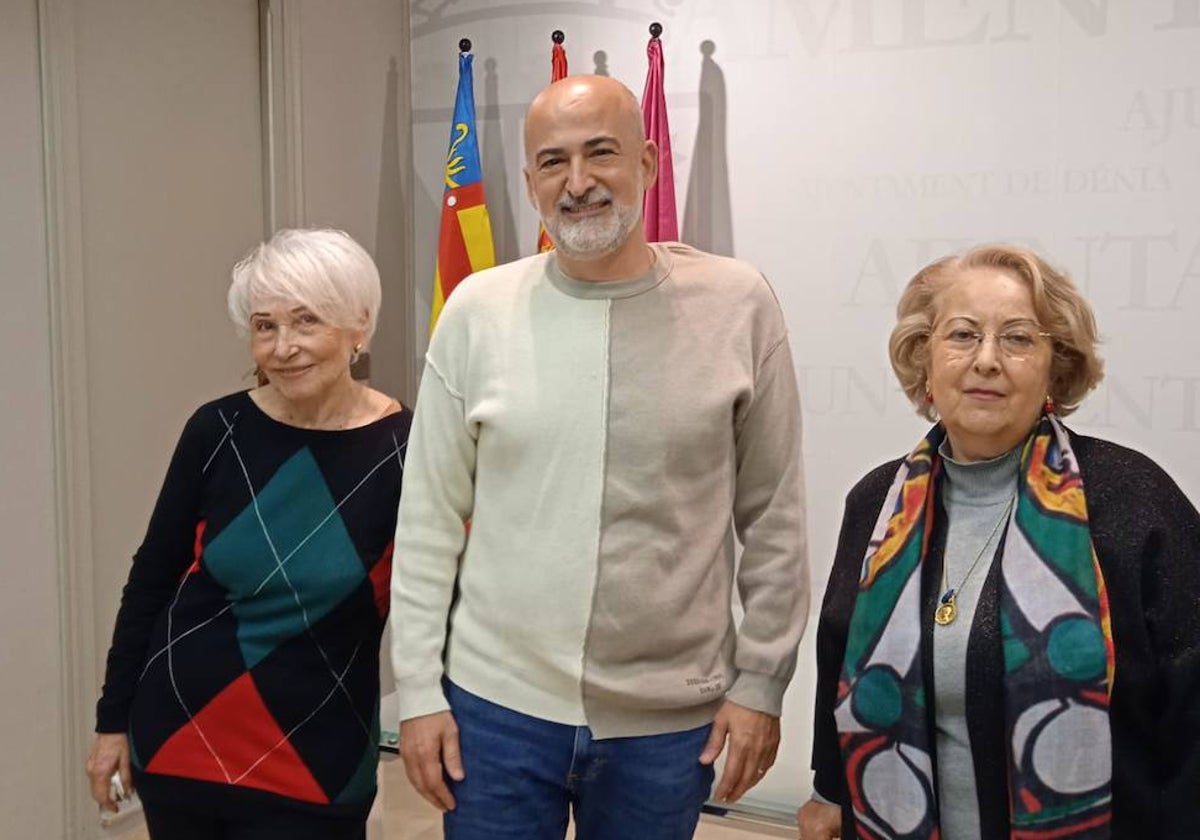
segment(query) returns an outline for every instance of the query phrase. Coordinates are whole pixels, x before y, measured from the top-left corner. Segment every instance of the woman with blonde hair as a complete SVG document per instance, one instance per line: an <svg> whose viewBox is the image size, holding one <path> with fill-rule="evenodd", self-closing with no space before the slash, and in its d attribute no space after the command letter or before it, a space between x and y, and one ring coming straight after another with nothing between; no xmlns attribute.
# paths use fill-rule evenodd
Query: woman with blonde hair
<svg viewBox="0 0 1200 840"><path fill-rule="evenodd" d="M937 261L916 274L902 295L889 348L895 374L920 414L936 424L909 455L871 470L850 492L820 620L813 762L815 795L798 813L801 840L847 837L915 840L1117 838L1196 838L1200 819L1200 514L1167 474L1142 453L1068 430L1062 421L1102 378L1093 314L1073 283L1028 249L992 244Z"/></svg>

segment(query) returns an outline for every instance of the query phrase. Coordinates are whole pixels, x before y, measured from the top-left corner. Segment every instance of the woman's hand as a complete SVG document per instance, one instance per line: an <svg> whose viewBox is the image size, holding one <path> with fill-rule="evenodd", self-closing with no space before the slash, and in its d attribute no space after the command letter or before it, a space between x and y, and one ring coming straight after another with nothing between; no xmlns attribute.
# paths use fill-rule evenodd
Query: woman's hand
<svg viewBox="0 0 1200 840"><path fill-rule="evenodd" d="M810 800L798 810L798 840L834 840L841 837L842 815L840 806L827 804L814 800Z"/></svg>
<svg viewBox="0 0 1200 840"><path fill-rule="evenodd" d="M111 780L114 773L118 773L126 796L133 792L133 787L130 769L130 752L127 734L122 733L97 733L94 738L91 750L86 763L86 771L91 783L91 795L101 808L116 813L119 805L112 797Z"/></svg>

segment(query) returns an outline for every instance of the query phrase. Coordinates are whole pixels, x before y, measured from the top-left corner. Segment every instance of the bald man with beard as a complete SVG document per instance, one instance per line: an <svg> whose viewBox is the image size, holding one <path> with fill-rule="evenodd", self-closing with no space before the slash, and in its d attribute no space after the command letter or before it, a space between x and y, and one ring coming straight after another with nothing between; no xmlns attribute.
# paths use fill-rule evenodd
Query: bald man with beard
<svg viewBox="0 0 1200 840"><path fill-rule="evenodd" d="M715 799L734 802L757 782L776 759L782 698L793 671L809 601L798 395L785 324L774 294L761 274L742 262L703 253L680 243L647 243L641 223L644 192L657 176L657 147L645 137L639 103L625 86L607 77L577 76L552 84L532 102L525 121L526 187L556 250L475 274L458 287L443 311L429 348L410 441L396 536L392 591L393 655L401 715L401 750L411 782L444 813L446 838L563 838L571 811L582 840L689 838L712 788L716 758L726 756ZM736 623L730 601L735 583L745 615Z"/></svg>

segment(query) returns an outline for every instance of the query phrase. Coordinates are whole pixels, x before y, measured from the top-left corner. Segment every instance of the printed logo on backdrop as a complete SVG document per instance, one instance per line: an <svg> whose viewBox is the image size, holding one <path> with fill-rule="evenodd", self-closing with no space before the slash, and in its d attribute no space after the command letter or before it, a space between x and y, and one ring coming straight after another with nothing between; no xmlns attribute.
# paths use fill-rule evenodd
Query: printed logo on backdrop
<svg viewBox="0 0 1200 840"><path fill-rule="evenodd" d="M1069 421L1072 426L1085 426L1093 430L1118 429L1169 432L1200 432L1200 375L1182 375L1167 373L1129 375L1110 371L1096 391L1091 394ZM891 370L883 365L797 365L797 378L806 417L825 418L835 422L849 418L865 417L881 420L907 420L915 417L914 409L898 386Z"/></svg>
<svg viewBox="0 0 1200 840"><path fill-rule="evenodd" d="M1173 180L1167 166L1160 164L1117 164L1106 162L1098 165L1057 169L1039 169L979 170L959 172L868 173L843 176L810 176L797 178L794 188L800 196L815 201L890 200L961 200L1065 194L1129 194L1168 193L1173 190Z"/></svg>
<svg viewBox="0 0 1200 840"><path fill-rule="evenodd" d="M1089 37L1104 37L1114 28L1107 0L907 0L771 0L769 12L763 16L768 36L782 18L790 18L796 36L810 57L831 52L875 52L1031 41L1040 37L1059 38L1065 29ZM1200 0L1147 0L1138 3L1138 18L1148 32L1168 32L1181 29L1200 28ZM1041 18L1050 24L1038 31L1038 14L1045 15L1048 7L1054 7L1055 15Z"/></svg>
<svg viewBox="0 0 1200 840"><path fill-rule="evenodd" d="M556 19L565 20L575 17L623 20L644 24L648 21L648 15L672 16L686 0L654 0L650 3L633 0L599 0L549 3L521 0L415 0L411 4L412 37L417 38L446 30L484 21L516 17L552 14Z"/></svg>
<svg viewBox="0 0 1200 840"><path fill-rule="evenodd" d="M960 45L1029 41L1039 36L1034 27L1035 15L1048 4L1061 10L1045 37L1060 37L1059 19L1083 36L1100 37L1109 33L1111 26L1109 0L960 0L950 3L945 0L799 0L767 0L765 12L754 16L773 31L786 18L810 55L832 51L872 51L935 48ZM461 25L499 18L547 13L550 3L521 0L414 0L411 4L412 36L416 38ZM580 0L553 4L553 13L559 17L578 16L645 22L648 13L671 17L687 0ZM1141 0L1137 14L1147 31L1164 33L1182 29L1200 29L1200 0Z"/></svg>
<svg viewBox="0 0 1200 840"><path fill-rule="evenodd" d="M1042 254L1053 254L1054 261L1066 268L1091 303L1106 303L1118 310L1133 312L1186 311L1200 310L1200 231L1171 229L1160 233L1121 234L1109 232L1069 237L1052 243L1034 236L998 234L994 239L1026 246ZM880 238L872 239L866 246L856 270L850 275L843 307L894 307L912 268L922 266L943 255L960 251L979 242L975 238L930 236L895 242Z"/></svg>
<svg viewBox="0 0 1200 840"><path fill-rule="evenodd" d="M1171 140L1179 131L1200 131L1200 86L1138 90L1129 103L1123 123L1119 126L1122 131L1147 133L1151 137L1155 146ZM1195 1L1200 7L1200 0Z"/></svg>

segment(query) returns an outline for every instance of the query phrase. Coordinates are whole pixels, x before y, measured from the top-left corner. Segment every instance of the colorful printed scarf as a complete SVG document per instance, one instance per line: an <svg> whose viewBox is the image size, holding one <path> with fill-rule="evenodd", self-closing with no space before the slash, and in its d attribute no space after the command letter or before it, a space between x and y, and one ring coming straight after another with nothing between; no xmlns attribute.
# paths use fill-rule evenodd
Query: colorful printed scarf
<svg viewBox="0 0 1200 840"><path fill-rule="evenodd" d="M1016 504L1011 512L1002 548L999 603L1004 662L1005 728L1012 840L1099 840L1110 837L1111 795L1111 737L1107 712L1113 679L1114 652L1105 586L1090 538L1084 487L1067 435L1055 416L1045 414L1021 450ZM921 566L931 536L939 447L946 433L939 423L904 461L884 502L863 563L838 691L835 716L858 837L864 840L937 840L940 836L928 694L921 653L922 624L934 618L921 612Z"/></svg>

